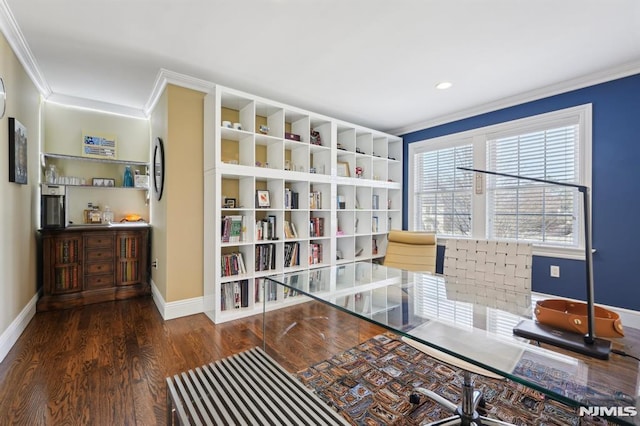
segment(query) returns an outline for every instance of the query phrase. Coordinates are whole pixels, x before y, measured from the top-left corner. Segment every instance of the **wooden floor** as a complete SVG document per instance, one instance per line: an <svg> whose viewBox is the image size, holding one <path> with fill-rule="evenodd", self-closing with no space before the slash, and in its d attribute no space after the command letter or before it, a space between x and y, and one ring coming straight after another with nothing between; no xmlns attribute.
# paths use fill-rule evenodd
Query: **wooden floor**
<svg viewBox="0 0 640 426"><path fill-rule="evenodd" d="M217 325L213 324L204 313L164 322L150 297L97 304L68 310L37 313L0 366L0 425L163 425L166 421L166 377L197 367L262 344L263 320L261 315ZM316 302L310 302L268 313L266 332L267 352L292 373L347 349L384 331L364 321L355 321L351 316ZM616 362L602 379L608 382L627 383L632 395L635 389L639 362L628 358ZM628 336L613 346L637 355L640 348L640 330L628 330ZM603 363L607 361L592 360L588 362Z"/></svg>
<svg viewBox="0 0 640 426"><path fill-rule="evenodd" d="M215 326L204 314L163 321L150 297L104 303L68 310L37 313L15 345L0 365L0 424L37 425L161 425L166 423L166 377L262 344L262 315ZM330 310L317 303L306 303L296 307L269 313L267 330L268 352L291 371L297 371L383 331L363 321L355 322L336 310ZM327 329L339 331L333 335L326 334Z"/></svg>

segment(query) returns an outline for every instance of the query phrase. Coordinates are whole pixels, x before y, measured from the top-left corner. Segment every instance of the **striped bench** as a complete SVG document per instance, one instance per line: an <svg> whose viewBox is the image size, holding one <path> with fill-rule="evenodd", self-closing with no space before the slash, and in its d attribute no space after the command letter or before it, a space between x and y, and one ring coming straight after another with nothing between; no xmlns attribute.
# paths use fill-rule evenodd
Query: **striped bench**
<svg viewBox="0 0 640 426"><path fill-rule="evenodd" d="M286 371L262 350L257 347L229 357L167 378L167 424L173 425L348 425L347 421Z"/></svg>

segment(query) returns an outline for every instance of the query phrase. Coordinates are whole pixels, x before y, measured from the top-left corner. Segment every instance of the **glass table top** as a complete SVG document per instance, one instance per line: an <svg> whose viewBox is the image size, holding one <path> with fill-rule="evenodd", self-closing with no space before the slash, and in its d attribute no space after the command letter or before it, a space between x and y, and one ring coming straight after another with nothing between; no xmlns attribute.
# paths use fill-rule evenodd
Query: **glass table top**
<svg viewBox="0 0 640 426"><path fill-rule="evenodd" d="M626 416L635 411L625 407L639 407L640 379L638 361L613 355L606 361L589 358L549 346L543 347L513 335L513 328L523 320L532 318L532 300L531 290L513 283L494 284L426 273L411 272L366 262L289 272L265 278L272 283L284 286L288 296L300 295L307 296L399 334L404 341L443 361L475 373L506 378L542 392L552 398L573 406L596 407L612 407L623 416L614 419L623 424L640 424L640 416ZM614 340L614 347L618 346L636 355L640 350L638 346L630 350L629 337ZM627 335L632 334L640 339L640 331L627 329Z"/></svg>

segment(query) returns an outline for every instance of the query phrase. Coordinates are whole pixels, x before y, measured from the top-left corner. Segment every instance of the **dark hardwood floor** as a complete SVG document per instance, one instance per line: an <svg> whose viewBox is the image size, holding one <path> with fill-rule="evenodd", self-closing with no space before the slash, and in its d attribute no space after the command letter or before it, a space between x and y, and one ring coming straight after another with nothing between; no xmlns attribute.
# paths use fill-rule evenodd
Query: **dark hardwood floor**
<svg viewBox="0 0 640 426"><path fill-rule="evenodd" d="M262 344L262 315L216 325L203 314L163 321L151 298L143 298L97 304L66 310L37 313L15 345L0 365L0 425L161 425L166 423L166 377ZM268 352L290 371L297 371L383 331L363 321L355 322L342 313L317 303L306 303L295 307L269 313L267 330ZM330 336L325 330L335 330Z"/></svg>
<svg viewBox="0 0 640 426"><path fill-rule="evenodd" d="M262 344L263 320L261 315L216 325L204 314L163 321L150 296L134 299L102 303L66 310L37 313L0 366L0 425L163 425L166 421L166 377L225 357ZM316 302L309 302L292 307L269 312L266 323L267 352L292 373L349 348L385 330L363 321L356 321L351 316ZM621 388L634 392L639 364L636 360L619 358L604 371L603 382L615 382ZM627 336L613 346L636 355L640 352L640 330L627 330ZM605 365L606 361L590 360L589 362Z"/></svg>

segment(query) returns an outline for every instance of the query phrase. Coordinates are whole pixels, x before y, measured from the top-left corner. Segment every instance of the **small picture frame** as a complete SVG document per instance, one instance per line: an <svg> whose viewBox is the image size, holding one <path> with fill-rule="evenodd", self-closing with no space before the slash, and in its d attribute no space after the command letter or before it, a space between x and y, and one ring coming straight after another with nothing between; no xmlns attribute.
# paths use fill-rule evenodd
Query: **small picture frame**
<svg viewBox="0 0 640 426"><path fill-rule="evenodd" d="M227 208L235 208L236 206L236 199L234 198L225 198L224 201L224 207Z"/></svg>
<svg viewBox="0 0 640 426"><path fill-rule="evenodd" d="M92 186L103 187L115 187L115 179L105 178L93 178L92 181Z"/></svg>
<svg viewBox="0 0 640 426"><path fill-rule="evenodd" d="M337 162L337 176L342 177L350 177L349 163L347 162Z"/></svg>
<svg viewBox="0 0 640 426"><path fill-rule="evenodd" d="M270 195L268 190L257 190L256 193L256 207L263 208L270 208Z"/></svg>

